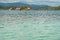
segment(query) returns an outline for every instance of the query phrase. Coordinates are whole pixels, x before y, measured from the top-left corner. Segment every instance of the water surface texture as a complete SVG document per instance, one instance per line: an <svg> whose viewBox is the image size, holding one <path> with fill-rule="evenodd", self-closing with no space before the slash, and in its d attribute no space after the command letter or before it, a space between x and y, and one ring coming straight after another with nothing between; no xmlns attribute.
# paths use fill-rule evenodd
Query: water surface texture
<svg viewBox="0 0 60 40"><path fill-rule="evenodd" d="M58 11L52 10L48 10L50 11L45 10L47 11L42 10L36 11L38 10L23 11L19 11L15 10L16 11L12 10L0 10L0 40L60 40L60 11L56 10Z"/></svg>

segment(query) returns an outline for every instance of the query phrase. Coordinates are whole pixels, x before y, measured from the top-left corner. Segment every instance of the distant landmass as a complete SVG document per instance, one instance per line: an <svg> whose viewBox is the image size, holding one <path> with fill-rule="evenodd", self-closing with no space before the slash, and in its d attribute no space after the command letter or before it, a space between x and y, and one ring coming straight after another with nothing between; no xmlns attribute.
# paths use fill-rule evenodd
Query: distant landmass
<svg viewBox="0 0 60 40"><path fill-rule="evenodd" d="M19 2L15 3L0 3L0 9L7 9L16 7L20 7L24 6L26 9L26 7L30 7L31 9L40 10L60 10L60 6L56 7L52 7L47 5L40 5L34 4L30 4Z"/></svg>
<svg viewBox="0 0 60 40"><path fill-rule="evenodd" d="M45 5L40 5L30 4L19 2L15 3L0 3L0 6L9 7L14 6L12 7L21 6L31 6L33 8L40 8L49 7L51 6Z"/></svg>

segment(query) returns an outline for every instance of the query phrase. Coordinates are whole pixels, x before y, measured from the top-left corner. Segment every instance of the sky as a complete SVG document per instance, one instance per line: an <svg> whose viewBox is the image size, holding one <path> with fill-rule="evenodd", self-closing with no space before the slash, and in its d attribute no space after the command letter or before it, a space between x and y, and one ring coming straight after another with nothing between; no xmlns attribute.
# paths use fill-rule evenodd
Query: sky
<svg viewBox="0 0 60 40"><path fill-rule="evenodd" d="M0 0L0 3L11 3L18 2L22 2L26 3L31 4L43 5L55 6L60 6L60 0Z"/></svg>

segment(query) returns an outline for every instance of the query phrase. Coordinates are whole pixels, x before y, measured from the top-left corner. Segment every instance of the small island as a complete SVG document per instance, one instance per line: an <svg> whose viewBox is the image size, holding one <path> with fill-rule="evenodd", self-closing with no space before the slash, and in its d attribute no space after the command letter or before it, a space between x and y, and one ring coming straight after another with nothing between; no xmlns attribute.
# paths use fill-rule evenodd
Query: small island
<svg viewBox="0 0 60 40"><path fill-rule="evenodd" d="M0 9L7 10L31 10L32 8L33 7L24 6L19 7L21 6L18 7L6 7L0 6Z"/></svg>
<svg viewBox="0 0 60 40"><path fill-rule="evenodd" d="M8 7L6 7L0 6L0 11L1 9L4 10L60 10L60 6L54 7L46 7L34 8L30 6L18 6L12 7L14 6Z"/></svg>
<svg viewBox="0 0 60 40"><path fill-rule="evenodd" d="M21 7L12 7L8 9L10 10L31 10L32 8L31 7L23 6Z"/></svg>

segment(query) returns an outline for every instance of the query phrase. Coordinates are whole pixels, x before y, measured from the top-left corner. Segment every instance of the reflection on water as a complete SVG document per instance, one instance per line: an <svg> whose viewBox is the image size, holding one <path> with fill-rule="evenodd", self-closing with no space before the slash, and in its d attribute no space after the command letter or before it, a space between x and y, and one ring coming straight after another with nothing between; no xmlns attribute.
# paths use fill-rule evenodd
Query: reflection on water
<svg viewBox="0 0 60 40"><path fill-rule="evenodd" d="M60 40L60 11L56 10L58 11L48 11L46 10L47 11L42 10L38 11L37 10L27 11L17 11L11 10L13 11L9 10L0 10L0 40Z"/></svg>

